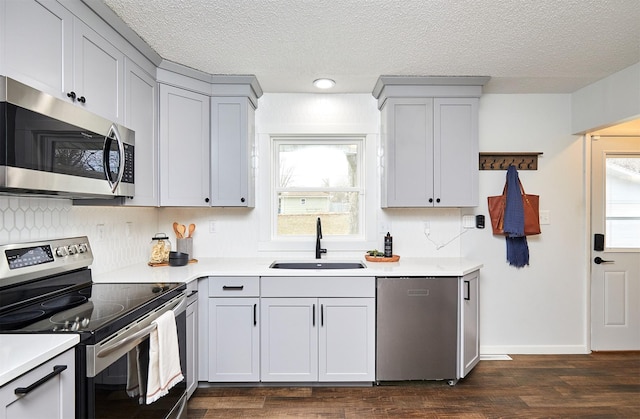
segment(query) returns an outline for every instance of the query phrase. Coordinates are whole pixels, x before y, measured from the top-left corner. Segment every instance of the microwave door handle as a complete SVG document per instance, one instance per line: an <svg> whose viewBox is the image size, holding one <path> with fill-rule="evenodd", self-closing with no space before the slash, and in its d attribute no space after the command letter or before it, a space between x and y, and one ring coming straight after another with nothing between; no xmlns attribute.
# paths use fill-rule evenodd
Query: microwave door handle
<svg viewBox="0 0 640 419"><path fill-rule="evenodd" d="M110 128L107 136L105 139L103 154L104 164L104 168L107 180L111 189L112 193L114 193L119 185L124 175L125 163L124 144L121 138L118 130L114 123ZM117 142L120 159L120 165L118 169L118 174L116 180L112 181L110 174L109 152L111 141L115 140Z"/></svg>

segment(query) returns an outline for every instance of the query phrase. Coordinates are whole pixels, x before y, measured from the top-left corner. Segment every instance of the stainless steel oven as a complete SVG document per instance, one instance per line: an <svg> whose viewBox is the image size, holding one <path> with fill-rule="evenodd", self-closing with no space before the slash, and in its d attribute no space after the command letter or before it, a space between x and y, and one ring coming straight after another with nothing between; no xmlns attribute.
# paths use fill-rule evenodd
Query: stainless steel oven
<svg viewBox="0 0 640 419"><path fill-rule="evenodd" d="M82 198L133 196L135 191L134 174L134 132L118 124L95 115L80 107L61 100L9 78L0 76L0 191L16 193L32 193Z"/></svg>
<svg viewBox="0 0 640 419"><path fill-rule="evenodd" d="M87 237L71 238L0 246L0 332L21 333L78 333L81 341L76 348L76 418L119 418L123 417L186 418L187 391L185 378L169 390L168 394L148 405L144 398L149 365L149 336L155 325L153 321L169 310L173 311L176 321L180 362L182 373L186 376L186 285L181 283L93 283L89 266L94 258ZM128 394L127 385L132 373L138 374L142 397ZM136 356L138 368L133 371L129 366L130 356Z"/></svg>

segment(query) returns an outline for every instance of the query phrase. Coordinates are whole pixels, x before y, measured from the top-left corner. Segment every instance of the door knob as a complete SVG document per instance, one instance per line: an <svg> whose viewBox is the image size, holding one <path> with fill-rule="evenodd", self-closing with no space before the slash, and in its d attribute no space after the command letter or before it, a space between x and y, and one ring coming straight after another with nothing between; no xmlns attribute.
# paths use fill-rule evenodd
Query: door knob
<svg viewBox="0 0 640 419"><path fill-rule="evenodd" d="M611 260L605 260L598 256L594 258L594 262L597 264L606 263L612 263L615 261Z"/></svg>

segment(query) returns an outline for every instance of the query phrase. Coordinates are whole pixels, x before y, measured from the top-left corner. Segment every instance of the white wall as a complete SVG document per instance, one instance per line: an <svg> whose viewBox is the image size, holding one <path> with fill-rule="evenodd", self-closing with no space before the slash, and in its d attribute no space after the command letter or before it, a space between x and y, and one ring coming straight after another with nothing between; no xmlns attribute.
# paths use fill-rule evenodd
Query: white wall
<svg viewBox="0 0 640 419"><path fill-rule="evenodd" d="M606 127L640 117L640 62L580 89L572 94L572 133L586 133L595 129Z"/></svg>
<svg viewBox="0 0 640 419"><path fill-rule="evenodd" d="M480 171L480 205L475 212L486 215L488 228L481 230L474 230L463 237L462 256L481 260L484 264L481 274L481 352L486 353L584 353L587 349L587 293L588 289L583 178L584 172L582 138L571 135L571 95L483 95L480 107L480 151L543 151L537 171L518 171L526 192L540 195L540 209L550 211L550 225L542 225L542 234L528 238L531 265L520 270L506 264L505 238L492 235L486 201L487 196L501 194L505 179L505 171Z"/></svg>

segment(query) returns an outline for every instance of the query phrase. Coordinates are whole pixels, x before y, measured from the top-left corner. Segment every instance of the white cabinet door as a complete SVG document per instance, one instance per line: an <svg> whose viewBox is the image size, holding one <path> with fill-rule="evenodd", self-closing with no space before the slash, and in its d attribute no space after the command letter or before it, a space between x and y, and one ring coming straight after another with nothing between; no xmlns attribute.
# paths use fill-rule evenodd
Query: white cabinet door
<svg viewBox="0 0 640 419"><path fill-rule="evenodd" d="M71 349L46 362L0 388L0 419L6 419L46 418L55 419L70 419L75 418L75 349ZM24 395L15 395L15 390L19 388L26 388L47 376L51 377Z"/></svg>
<svg viewBox="0 0 640 419"><path fill-rule="evenodd" d="M252 159L254 154L255 134L254 129L255 111L249 99L245 97L211 97L211 104L211 205L225 207L254 207L254 180Z"/></svg>
<svg viewBox="0 0 640 419"><path fill-rule="evenodd" d="M75 18L74 23L74 85L73 90L76 95L76 102L90 111L111 120L122 123L124 119L123 111L124 107L124 54L80 20Z"/></svg>
<svg viewBox="0 0 640 419"><path fill-rule="evenodd" d="M459 335L460 355L458 373L459 378L465 377L480 360L479 323L479 271L475 271L461 278L459 283L460 297L461 304L459 305L461 312L459 316L461 324L459 325L460 337Z"/></svg>
<svg viewBox="0 0 640 419"><path fill-rule="evenodd" d="M478 161L478 110L479 98L440 98L434 100L434 157L433 161L434 181L433 193L434 197L434 206L449 207L465 207L478 205L479 172Z"/></svg>
<svg viewBox="0 0 640 419"><path fill-rule="evenodd" d="M209 97L183 89L160 84L160 109L159 113L160 125L160 206L209 206L210 195L209 166Z"/></svg>
<svg viewBox="0 0 640 419"><path fill-rule="evenodd" d="M319 380L331 382L346 381L375 381L375 298L370 298L319 298L320 310L319 347Z"/></svg>
<svg viewBox="0 0 640 419"><path fill-rule="evenodd" d="M53 0L36 1L32 0L3 0L0 7L5 6L5 19L2 23L5 40L3 61L4 67L0 72L35 88L55 96L66 98L66 94L72 90L73 80L72 76L73 50L73 15L57 1Z"/></svg>
<svg viewBox="0 0 640 419"><path fill-rule="evenodd" d="M196 300L188 305L186 309L186 327L187 351L186 358L187 362L186 369L187 392L189 398L195 391L198 385L198 343L197 339L198 331L198 301Z"/></svg>
<svg viewBox="0 0 640 419"><path fill-rule="evenodd" d="M125 200L126 205L149 206L159 206L158 142L156 125L157 117L157 85L154 78L130 60L126 58L125 65L125 92L126 96L124 125L135 131L135 178L136 186L134 198Z"/></svg>
<svg viewBox="0 0 640 419"><path fill-rule="evenodd" d="M259 298L209 298L209 343L208 348L209 382L254 382L260 380L259 355L260 345Z"/></svg>
<svg viewBox="0 0 640 419"><path fill-rule="evenodd" d="M279 381L284 382L291 382L298 381L309 382L318 380L318 311L316 298L262 298L261 303L262 334L261 339L261 380L267 382Z"/></svg>

